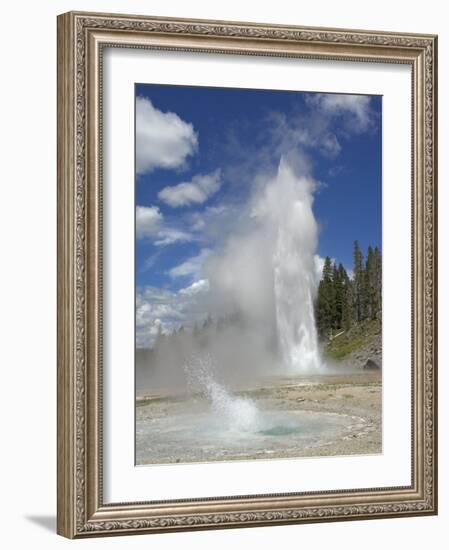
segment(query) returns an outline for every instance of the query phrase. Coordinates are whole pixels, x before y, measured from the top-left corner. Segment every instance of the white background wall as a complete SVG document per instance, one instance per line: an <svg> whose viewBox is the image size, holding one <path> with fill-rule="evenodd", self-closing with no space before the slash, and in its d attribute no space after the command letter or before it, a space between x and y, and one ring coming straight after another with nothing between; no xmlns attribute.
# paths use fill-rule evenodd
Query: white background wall
<svg viewBox="0 0 449 550"><path fill-rule="evenodd" d="M168 0L141 2L134 0L72 0L29 2L15 0L2 5L0 113L1 158L0 167L0 222L1 226L0 303L1 364L0 407L1 428L0 507L2 548L62 548L74 543L79 548L95 547L136 548L152 547L160 549L189 548L257 548L290 547L376 550L398 545L409 550L446 548L449 529L449 442L446 424L449 420L448 331L448 289L444 279L449 267L448 247L449 219L445 211L449 206L448 168L449 135L447 130L449 86L449 34L444 3L437 0L398 2L378 0L374 4L353 0L302 2L279 0L272 2L229 0L225 2ZM86 540L71 542L54 535L56 507L56 196L56 14L71 10L86 10L308 25L439 33L440 159L440 375L440 515L436 517L309 525Z"/></svg>

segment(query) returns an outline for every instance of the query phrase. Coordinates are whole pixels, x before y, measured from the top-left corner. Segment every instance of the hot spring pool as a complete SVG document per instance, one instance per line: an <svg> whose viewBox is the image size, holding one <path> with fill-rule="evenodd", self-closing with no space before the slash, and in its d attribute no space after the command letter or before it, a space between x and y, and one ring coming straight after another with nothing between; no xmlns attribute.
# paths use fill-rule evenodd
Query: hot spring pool
<svg viewBox="0 0 449 550"><path fill-rule="evenodd" d="M307 450L322 447L363 429L365 422L362 418L335 413L308 411L258 411L252 409L249 402L246 410L242 410L246 405L242 402L237 420L219 411L211 411L169 415L158 417L141 415L138 419L136 429L136 458L138 464L176 463L261 458L270 458L277 456L307 456Z"/></svg>

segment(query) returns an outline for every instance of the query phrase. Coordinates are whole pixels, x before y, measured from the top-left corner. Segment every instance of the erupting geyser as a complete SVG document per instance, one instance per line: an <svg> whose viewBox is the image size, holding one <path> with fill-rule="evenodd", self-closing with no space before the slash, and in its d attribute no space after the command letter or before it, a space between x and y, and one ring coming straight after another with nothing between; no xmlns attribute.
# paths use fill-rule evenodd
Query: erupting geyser
<svg viewBox="0 0 449 550"><path fill-rule="evenodd" d="M314 181L304 176L298 176L293 168L285 158L281 158L277 175L266 187L265 192L257 208L259 216L265 219L264 223L270 227L273 234L272 264L273 270L274 297L278 342L284 366L291 372L299 373L316 369L321 366L314 312L314 301L317 285L315 262L315 252L317 244L317 226L312 209Z"/></svg>

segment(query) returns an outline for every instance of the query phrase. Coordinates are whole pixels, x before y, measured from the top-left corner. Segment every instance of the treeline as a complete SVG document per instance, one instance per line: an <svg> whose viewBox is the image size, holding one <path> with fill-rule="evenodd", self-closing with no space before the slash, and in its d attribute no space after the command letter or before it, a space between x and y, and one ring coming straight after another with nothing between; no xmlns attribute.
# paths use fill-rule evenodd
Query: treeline
<svg viewBox="0 0 449 550"><path fill-rule="evenodd" d="M353 254L353 275L351 279L343 265L332 261L330 257L325 258L322 276L319 285L315 309L317 328L320 339L324 340L329 338L338 331L347 330L354 324L366 319L381 319L382 297L382 260L379 248L369 246L365 260L358 241L354 241Z"/></svg>

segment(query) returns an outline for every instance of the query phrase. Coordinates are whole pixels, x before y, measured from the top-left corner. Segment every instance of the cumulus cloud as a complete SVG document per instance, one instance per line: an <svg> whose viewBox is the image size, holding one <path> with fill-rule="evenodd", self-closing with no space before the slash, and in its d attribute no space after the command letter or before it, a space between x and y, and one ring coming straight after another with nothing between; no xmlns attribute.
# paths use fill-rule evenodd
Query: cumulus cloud
<svg viewBox="0 0 449 550"><path fill-rule="evenodd" d="M206 201L220 189L221 185L221 171L218 169L211 173L203 175L195 175L190 182L183 182L173 186L164 187L158 194L158 198L170 206L174 208L196 204L201 204Z"/></svg>
<svg viewBox="0 0 449 550"><path fill-rule="evenodd" d="M184 262L167 271L171 278L188 277L192 278L193 280L201 278L204 263L211 253L211 250L206 248L201 250L199 254L190 258Z"/></svg>
<svg viewBox="0 0 449 550"><path fill-rule="evenodd" d="M191 233L182 229L172 226L165 220L163 215L157 206L139 206L136 206L136 235L138 239L147 238L151 238L155 246L161 247L173 244L179 242L189 242L197 239Z"/></svg>
<svg viewBox="0 0 449 550"><path fill-rule="evenodd" d="M175 113L159 111L148 98L137 97L136 102L136 168L137 174L149 173L157 168L174 169L182 167L188 157L196 153L198 146L198 137L192 124L184 121Z"/></svg>
<svg viewBox="0 0 449 550"><path fill-rule="evenodd" d="M346 116L348 125L352 131L359 133L367 130L371 125L373 121L373 115L371 107L371 97L363 95L339 94L311 94L307 96L307 101L309 105L319 109L321 111L330 116Z"/></svg>
<svg viewBox="0 0 449 550"><path fill-rule="evenodd" d="M136 206L136 232L137 238L141 238L151 236L155 234L163 220L163 216L158 207L154 206Z"/></svg>

